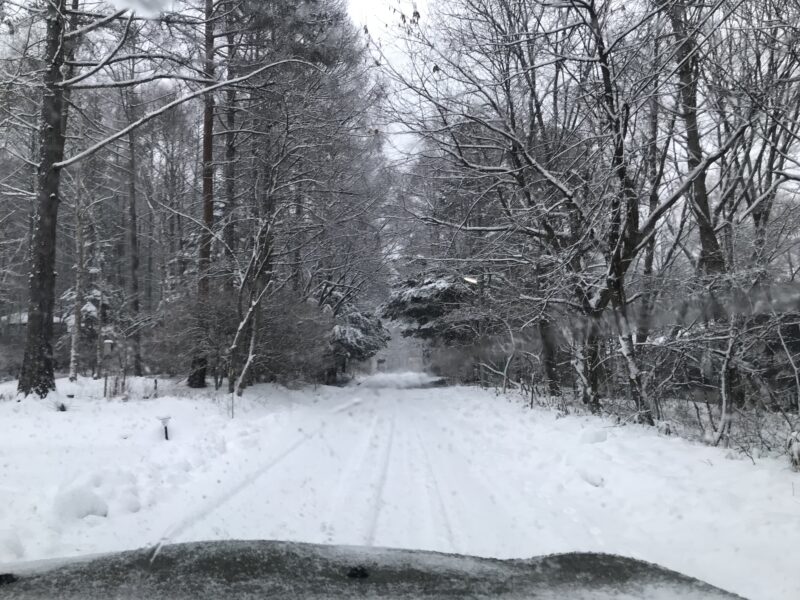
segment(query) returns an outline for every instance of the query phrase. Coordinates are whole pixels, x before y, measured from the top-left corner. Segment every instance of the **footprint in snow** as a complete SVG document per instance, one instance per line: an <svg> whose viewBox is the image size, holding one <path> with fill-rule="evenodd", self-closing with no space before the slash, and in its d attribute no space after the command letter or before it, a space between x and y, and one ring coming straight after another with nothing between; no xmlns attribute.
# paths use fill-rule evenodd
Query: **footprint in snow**
<svg viewBox="0 0 800 600"><path fill-rule="evenodd" d="M592 486L597 488L604 487L605 483L604 478L600 474L583 469L578 469L578 474L584 481Z"/></svg>

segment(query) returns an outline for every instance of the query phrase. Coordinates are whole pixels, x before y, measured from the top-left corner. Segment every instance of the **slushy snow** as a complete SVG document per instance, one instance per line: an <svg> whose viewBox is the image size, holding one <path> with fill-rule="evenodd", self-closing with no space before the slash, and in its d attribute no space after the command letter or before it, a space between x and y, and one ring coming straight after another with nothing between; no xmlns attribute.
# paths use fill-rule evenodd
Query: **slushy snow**
<svg viewBox="0 0 800 600"><path fill-rule="evenodd" d="M0 571L10 570L18 561L74 556L174 542L219 539L267 539L419 549L502 558L518 558L567 551L596 551L620 554L654 562L756 600L794 600L800 596L796 549L800 534L800 480L786 459L742 459L727 451L660 435L656 430L587 416L562 417L545 409L527 410L520 399L470 387L417 389L431 380L426 375L380 375L343 388L323 387L292 390L270 385L253 386L235 404L235 418L230 418L230 397L160 382L157 399L151 380L134 380L128 401L102 399L102 383L82 379L75 385L58 382L67 412L56 412L51 399L14 402L13 384L0 384L0 418L5 427L0 442L0 564ZM160 417L170 416L170 440L165 442Z"/></svg>

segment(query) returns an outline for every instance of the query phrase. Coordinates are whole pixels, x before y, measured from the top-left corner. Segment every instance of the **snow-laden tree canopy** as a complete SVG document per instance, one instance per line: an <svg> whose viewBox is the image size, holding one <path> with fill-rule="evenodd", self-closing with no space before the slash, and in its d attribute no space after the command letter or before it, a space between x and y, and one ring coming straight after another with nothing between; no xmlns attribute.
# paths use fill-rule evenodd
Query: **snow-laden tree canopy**
<svg viewBox="0 0 800 600"><path fill-rule="evenodd" d="M422 274L405 280L397 285L382 310L382 317L402 321L412 325L403 331L403 335L419 337L424 339L456 341L472 337L473 330L470 324L480 317L472 309L471 304L477 293L474 285L467 279L449 275Z"/></svg>
<svg viewBox="0 0 800 600"><path fill-rule="evenodd" d="M332 330L331 339L335 352L354 360L366 360L372 357L380 350L385 347L390 338L390 334L384 327L379 317L375 313L363 312L351 306L341 315L337 319L337 323Z"/></svg>

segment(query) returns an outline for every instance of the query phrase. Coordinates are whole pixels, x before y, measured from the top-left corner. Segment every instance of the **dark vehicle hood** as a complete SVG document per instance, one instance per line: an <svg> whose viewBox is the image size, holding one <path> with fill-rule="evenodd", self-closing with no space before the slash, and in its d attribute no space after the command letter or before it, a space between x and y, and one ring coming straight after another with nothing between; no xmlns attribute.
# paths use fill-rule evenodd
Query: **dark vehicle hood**
<svg viewBox="0 0 800 600"><path fill-rule="evenodd" d="M522 560L499 560L419 551L318 545L275 541L224 541L165 545L152 561L153 549L136 550L76 561L58 566L23 566L0 583L0 597L24 599L138 599L273 598L290 599L355 598L522 598L575 600L636 599L728 599L740 597L656 565L621 556L587 553L569 553Z"/></svg>

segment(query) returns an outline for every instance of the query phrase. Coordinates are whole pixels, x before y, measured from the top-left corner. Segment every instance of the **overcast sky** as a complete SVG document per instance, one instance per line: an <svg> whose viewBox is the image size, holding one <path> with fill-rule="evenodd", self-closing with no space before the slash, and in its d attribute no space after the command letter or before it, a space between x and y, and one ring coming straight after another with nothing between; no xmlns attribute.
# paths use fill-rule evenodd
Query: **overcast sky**
<svg viewBox="0 0 800 600"><path fill-rule="evenodd" d="M425 8L431 0L348 0L350 13L353 20L359 26L367 25L371 38L380 44L390 61L403 61L403 54L400 50L392 51L393 34L400 22L400 13L405 14L409 19L414 10L418 10L424 18ZM386 142L385 150L392 159L402 163L409 158L408 153L412 153L419 142L419 138L415 135L403 132L399 124L388 123L382 127Z"/></svg>
<svg viewBox="0 0 800 600"><path fill-rule="evenodd" d="M400 26L402 13L409 20L416 9L425 18L426 8L431 0L346 0L349 5L349 11L354 22L360 26L366 25L372 38L377 41L383 42L384 46L390 44L393 36Z"/></svg>
<svg viewBox="0 0 800 600"><path fill-rule="evenodd" d="M385 24L396 23L399 19L399 15L396 11L403 11L408 18L416 7L417 11L426 4L425 0L418 1L408 0L349 0L350 11L354 21L361 26L365 24L372 30L386 30Z"/></svg>

